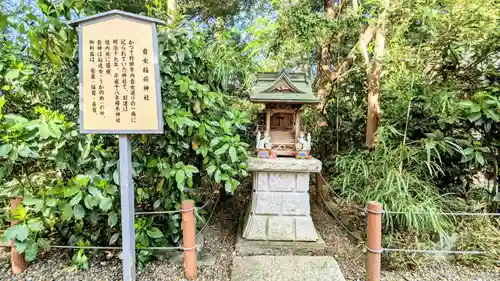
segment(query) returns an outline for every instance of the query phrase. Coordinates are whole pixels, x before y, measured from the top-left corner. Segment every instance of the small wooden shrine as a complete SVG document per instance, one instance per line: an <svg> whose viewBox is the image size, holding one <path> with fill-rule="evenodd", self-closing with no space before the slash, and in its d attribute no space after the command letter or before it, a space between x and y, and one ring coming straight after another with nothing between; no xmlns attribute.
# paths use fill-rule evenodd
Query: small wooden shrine
<svg viewBox="0 0 500 281"><path fill-rule="evenodd" d="M257 126L257 145L258 157L263 158L272 157L274 153L277 156L295 156L298 158L309 158L309 154L311 143L310 136L301 130L300 118L301 108L303 104L314 104L319 102L319 100L312 91L311 85L307 79L305 73L275 73L266 72L259 74L250 94L250 101L265 104L265 110L260 116L259 124Z"/></svg>

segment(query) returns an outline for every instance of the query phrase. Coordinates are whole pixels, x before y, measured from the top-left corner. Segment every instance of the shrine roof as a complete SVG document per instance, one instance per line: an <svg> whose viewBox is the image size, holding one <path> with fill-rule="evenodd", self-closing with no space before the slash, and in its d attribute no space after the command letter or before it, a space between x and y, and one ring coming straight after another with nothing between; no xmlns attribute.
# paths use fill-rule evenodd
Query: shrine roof
<svg viewBox="0 0 500 281"><path fill-rule="evenodd" d="M119 10L112 10L105 12L73 20L68 22L69 25L75 25L80 24L84 22L93 21L101 18L108 17L118 16L120 17L139 20L139 21L150 22L165 25L166 23L165 21L153 18L140 15Z"/></svg>
<svg viewBox="0 0 500 281"><path fill-rule="evenodd" d="M269 103L299 103L303 104L310 103L318 103L319 99L314 94L312 90L311 85L307 79L305 73L288 73L265 72L259 73L250 95L250 100L254 102Z"/></svg>

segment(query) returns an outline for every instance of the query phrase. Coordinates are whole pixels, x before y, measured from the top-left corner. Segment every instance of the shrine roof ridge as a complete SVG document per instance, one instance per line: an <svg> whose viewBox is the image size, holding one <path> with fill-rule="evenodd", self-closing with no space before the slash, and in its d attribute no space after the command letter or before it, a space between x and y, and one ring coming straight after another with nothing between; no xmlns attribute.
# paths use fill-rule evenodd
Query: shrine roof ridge
<svg viewBox="0 0 500 281"><path fill-rule="evenodd" d="M297 73L259 72L257 78L252 88L250 95L250 100L254 102L268 103L272 102L291 103L317 103L321 100L315 96L305 73L301 72Z"/></svg>
<svg viewBox="0 0 500 281"><path fill-rule="evenodd" d="M123 11L119 10L111 10L105 12L73 20L69 21L68 24L71 25L75 25L105 17L115 16L115 15L138 20L164 25L167 23L163 20L162 20L150 17L140 15Z"/></svg>

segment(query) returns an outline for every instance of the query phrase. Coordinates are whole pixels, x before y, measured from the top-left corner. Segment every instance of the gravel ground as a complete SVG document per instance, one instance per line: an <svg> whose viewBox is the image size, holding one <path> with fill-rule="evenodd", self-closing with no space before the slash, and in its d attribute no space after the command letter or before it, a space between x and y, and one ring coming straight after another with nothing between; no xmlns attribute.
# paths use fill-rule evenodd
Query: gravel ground
<svg viewBox="0 0 500 281"><path fill-rule="evenodd" d="M222 199L216 210L211 223L204 232L204 242L198 280L209 281L230 281L231 267L236 237L239 214L245 207L249 192L249 188L234 198ZM15 277L10 274L10 266L8 262L0 258L0 281L108 281L121 281L121 260L114 258L108 260L103 256L91 260L89 270L77 270L70 265L70 256L64 251L50 251L45 253L23 273ZM358 245L335 220L318 205L312 203L312 214L315 226L327 245L326 249L312 253L314 255L331 255L337 260L347 281L364 281L364 254L362 245ZM444 263L435 263L415 271L393 271L383 270L383 281L442 281L500 281L500 270L485 271ZM176 281L184 280L181 262L169 260L150 262L144 270L138 273L137 281ZM294 254L287 250L277 254Z"/></svg>

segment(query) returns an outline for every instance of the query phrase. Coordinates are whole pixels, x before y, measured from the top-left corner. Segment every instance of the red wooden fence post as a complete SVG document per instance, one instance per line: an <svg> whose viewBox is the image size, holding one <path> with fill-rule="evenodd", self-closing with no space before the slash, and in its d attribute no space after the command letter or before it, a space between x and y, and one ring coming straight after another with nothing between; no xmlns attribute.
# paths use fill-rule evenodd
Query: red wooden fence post
<svg viewBox="0 0 500 281"><path fill-rule="evenodd" d="M10 241L11 251L11 265L13 274L18 274L22 272L27 268L27 264L24 258L23 254L17 252L15 248L15 244L13 240ZM22 199L17 198L19 199L12 199L11 202L11 213L18 208L18 206L22 201ZM11 221L11 226L12 226L16 225L19 221Z"/></svg>
<svg viewBox="0 0 500 281"><path fill-rule="evenodd" d="M376 202L367 202L367 218L368 222L367 229L368 227L367 237L368 243L367 262L366 268L367 274L367 281L381 281L381 257L382 249L381 245L382 227L382 215L383 211L381 203Z"/></svg>
<svg viewBox="0 0 500 281"><path fill-rule="evenodd" d="M184 254L184 263L185 277L189 280L193 280L197 278L197 261L196 238L196 231L194 209L194 200L184 200L181 205L181 209L187 211L182 211L183 240Z"/></svg>

